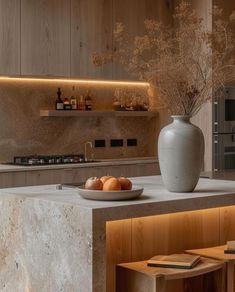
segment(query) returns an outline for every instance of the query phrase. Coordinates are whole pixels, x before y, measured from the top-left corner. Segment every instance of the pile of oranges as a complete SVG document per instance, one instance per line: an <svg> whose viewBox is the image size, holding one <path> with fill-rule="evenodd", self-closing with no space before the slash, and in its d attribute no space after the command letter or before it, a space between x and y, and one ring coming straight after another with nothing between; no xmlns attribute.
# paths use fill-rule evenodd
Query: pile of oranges
<svg viewBox="0 0 235 292"><path fill-rule="evenodd" d="M131 190L132 188L132 183L128 178L124 177L119 177L117 178L113 176L108 176L108 175L100 178L96 177L92 177L88 178L85 184L85 189L93 190L108 191L114 191L127 190Z"/></svg>

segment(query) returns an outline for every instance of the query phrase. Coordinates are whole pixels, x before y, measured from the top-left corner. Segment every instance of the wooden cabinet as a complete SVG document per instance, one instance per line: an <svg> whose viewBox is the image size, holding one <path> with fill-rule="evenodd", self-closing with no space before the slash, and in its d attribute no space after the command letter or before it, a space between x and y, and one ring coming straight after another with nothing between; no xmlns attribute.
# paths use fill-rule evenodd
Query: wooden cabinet
<svg viewBox="0 0 235 292"><path fill-rule="evenodd" d="M21 0L21 74L26 75L45 75L70 76L70 1L64 0L47 0L49 1L41 0Z"/></svg>
<svg viewBox="0 0 235 292"><path fill-rule="evenodd" d="M0 0L0 75L16 74L20 74L20 0Z"/></svg>
<svg viewBox="0 0 235 292"><path fill-rule="evenodd" d="M134 41L135 36L142 36L145 32L144 21L147 19L151 19L160 20L168 24L170 24L172 21L173 6L170 1L160 0L149 0L145 1L141 0L130 0L126 1L120 0L113 0L113 27L115 27L116 23L121 22L124 24L129 37L129 45L132 46ZM136 77L131 75L125 71L122 65L118 64L114 64L113 69L113 78L122 80L127 79L136 79ZM114 42L113 46L115 51L117 44Z"/></svg>
<svg viewBox="0 0 235 292"><path fill-rule="evenodd" d="M93 77L100 78L112 78L112 66L111 64L96 68L92 62L92 54L96 52L100 53L108 49L112 50L112 1L106 0L71 0L71 75L74 76Z"/></svg>
<svg viewBox="0 0 235 292"><path fill-rule="evenodd" d="M55 171L49 170L43 170L41 171L34 171L26 172L26 186L41 185L53 184L56 180L56 176L58 176L58 173L56 169ZM59 175L58 180L60 180L60 176Z"/></svg>
<svg viewBox="0 0 235 292"><path fill-rule="evenodd" d="M157 1L153 0L144 1L140 0L131 0L127 1L117 0L20 0L0 0L0 74L19 75L63 76L68 77L73 76L93 78L112 79L125 79L130 77L120 65L107 64L101 67L95 67L91 61L92 54L96 52L100 53L108 50L111 52L117 47L113 42L113 31L115 23L122 21L126 26L131 37L140 34L144 31L143 21L148 18L158 18L162 15L167 18L171 18L169 11L169 5L167 1L161 0Z"/></svg>
<svg viewBox="0 0 235 292"><path fill-rule="evenodd" d="M5 173L0 173L0 188L5 188L25 186L26 184L26 173L24 172L9 172Z"/></svg>
<svg viewBox="0 0 235 292"><path fill-rule="evenodd" d="M57 169L36 170L32 170L20 172L5 172L0 173L0 188L14 187L27 186L39 185L56 184L65 183L69 184L76 183L82 183L88 178L92 176L100 177L105 175L122 176L133 177L140 176L155 175L160 174L158 163L155 162L151 163L147 163L125 164L115 165L86 167Z"/></svg>

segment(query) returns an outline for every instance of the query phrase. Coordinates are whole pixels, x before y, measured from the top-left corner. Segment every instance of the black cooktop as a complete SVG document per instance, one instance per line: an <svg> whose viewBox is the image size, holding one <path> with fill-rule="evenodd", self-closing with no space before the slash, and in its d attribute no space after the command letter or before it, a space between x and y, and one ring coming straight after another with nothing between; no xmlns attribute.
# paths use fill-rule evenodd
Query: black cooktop
<svg viewBox="0 0 235 292"><path fill-rule="evenodd" d="M33 166L48 165L71 164L82 163L83 163L87 162L83 154L71 154L67 155L41 155L21 156L15 156L13 162L5 163L8 164L26 166L30 166L35 165Z"/></svg>

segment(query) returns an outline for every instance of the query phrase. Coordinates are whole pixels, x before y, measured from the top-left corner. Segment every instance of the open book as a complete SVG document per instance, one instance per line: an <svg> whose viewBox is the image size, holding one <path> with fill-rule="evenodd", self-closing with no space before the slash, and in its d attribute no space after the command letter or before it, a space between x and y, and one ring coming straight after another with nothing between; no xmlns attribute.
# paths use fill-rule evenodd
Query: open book
<svg viewBox="0 0 235 292"><path fill-rule="evenodd" d="M181 254L173 254L171 255L161 255L155 256L148 260L147 263L148 266L159 267L173 268L184 269L191 269L195 266L200 262L200 257L199 255Z"/></svg>

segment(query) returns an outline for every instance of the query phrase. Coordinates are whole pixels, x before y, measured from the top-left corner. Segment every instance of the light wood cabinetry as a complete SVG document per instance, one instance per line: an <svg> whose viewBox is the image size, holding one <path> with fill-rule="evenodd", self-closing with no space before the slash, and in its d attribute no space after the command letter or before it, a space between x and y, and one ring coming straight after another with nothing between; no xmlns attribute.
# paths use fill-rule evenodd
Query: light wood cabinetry
<svg viewBox="0 0 235 292"><path fill-rule="evenodd" d="M21 3L21 74L26 75L47 75L70 76L70 1L64 0L51 0L47 1L43 0L22 0Z"/></svg>
<svg viewBox="0 0 235 292"><path fill-rule="evenodd" d="M55 171L49 170L43 170L41 171L32 171L26 172L26 186L40 185L44 185L56 183L60 181L61 181L63 172L56 170Z"/></svg>
<svg viewBox="0 0 235 292"><path fill-rule="evenodd" d="M113 27L115 28L116 23L122 22L124 24L129 37L129 43L131 47L133 45L134 37L143 35L145 33L144 20L149 19L161 20L169 25L172 21L173 6L170 1L158 0L159 1L153 0L144 1L142 0L130 0L126 1L120 0L113 0ZM119 64L113 64L113 79L135 79L136 77L131 75L124 70L123 66ZM114 41L113 47L115 51L117 48L117 44Z"/></svg>
<svg viewBox="0 0 235 292"><path fill-rule="evenodd" d="M27 186L39 185L56 184L65 183L69 184L76 183L81 183L85 181L88 177L95 176L100 177L104 175L122 176L133 177L140 176L155 175L160 174L158 163L154 163L133 164L98 166L85 167L73 168L74 167L69 168L59 169L33 170L13 172L0 172L0 188L16 187Z"/></svg>
<svg viewBox="0 0 235 292"><path fill-rule="evenodd" d="M92 61L92 54L96 52L100 53L108 50L112 50L112 1L106 0L71 0L71 75L74 76L93 77L98 78L112 78L112 65L107 65L100 67L95 67Z"/></svg>
<svg viewBox="0 0 235 292"><path fill-rule="evenodd" d="M92 62L91 58L92 54L96 52L100 53L108 50L111 52L116 48L116 44L113 44L113 31L115 23L121 21L125 24L131 37L138 35L144 32L144 28L143 21L148 18L163 19L168 22L172 20L171 13L171 6L170 1L158 0L160 1L150 0L145 1L139 0L131 0L127 1L115 0L39 0L0 0L0 74L24 75L61 76L69 77L73 76L108 79L128 79L130 76L118 65L109 64L101 67L95 67Z"/></svg>
<svg viewBox="0 0 235 292"><path fill-rule="evenodd" d="M20 74L20 0L0 0L0 74L4 75L11 74Z"/></svg>
<svg viewBox="0 0 235 292"><path fill-rule="evenodd" d="M4 173L0 173L0 188L4 188L15 187L25 186L26 184L26 172L8 172Z"/></svg>

